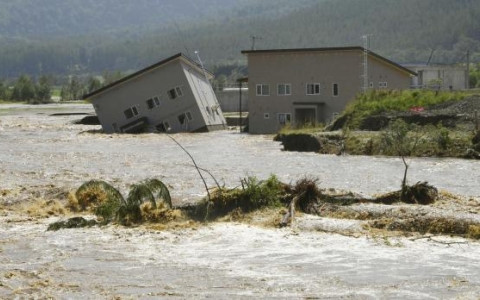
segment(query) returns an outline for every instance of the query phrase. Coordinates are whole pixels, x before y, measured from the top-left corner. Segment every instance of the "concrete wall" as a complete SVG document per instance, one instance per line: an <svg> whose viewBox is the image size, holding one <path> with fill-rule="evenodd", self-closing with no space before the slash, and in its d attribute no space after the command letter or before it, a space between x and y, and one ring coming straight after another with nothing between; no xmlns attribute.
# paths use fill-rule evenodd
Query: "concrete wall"
<svg viewBox="0 0 480 300"><path fill-rule="evenodd" d="M149 126L153 128L168 121L172 132L187 131L193 131L211 125L226 123L220 111L214 116L206 116L205 107L199 103L204 103L213 106L216 101L215 95L206 88L200 93L198 87L210 86L201 73L192 71L190 67L178 58L165 64L158 68L146 72L137 77L115 86L93 97L92 102L103 129L106 133L119 132L121 127L142 118L146 118ZM170 99L167 92L175 87L180 87L183 95L175 99ZM128 120L123 112L132 106L136 107L139 114ZM187 112L192 116L192 120L182 125L177 116ZM161 104L149 110L147 100L157 96ZM200 102L201 97L204 102Z"/></svg>
<svg viewBox="0 0 480 300"><path fill-rule="evenodd" d="M327 123L337 114L341 113L349 101L353 100L357 93L362 91L363 83L363 52L359 50L345 50L343 51L328 51L274 52L248 53L249 85L249 129L251 133L275 133L283 126L278 119L290 113L291 122L298 124L311 119L312 113L316 122ZM379 82L387 82L387 89L405 89L410 87L410 75L399 68L395 68L380 59L369 56L369 80L375 88L379 88ZM320 95L307 95L306 88L308 83L320 83ZM270 89L270 96L257 96L256 90L257 84L267 84ZM277 88L280 83L286 83L291 85L291 95L278 95ZM336 83L338 87L338 95L333 95L333 87Z"/></svg>
<svg viewBox="0 0 480 300"><path fill-rule="evenodd" d="M223 112L240 112L239 101L239 88L224 88L226 89L215 91L218 100ZM248 111L248 88L242 88L242 111Z"/></svg>
<svg viewBox="0 0 480 300"><path fill-rule="evenodd" d="M466 67L458 66L438 65L420 66L417 65L408 67L418 73L418 76L412 80L412 86L420 88L430 88L444 90L462 90L467 88L467 72Z"/></svg>

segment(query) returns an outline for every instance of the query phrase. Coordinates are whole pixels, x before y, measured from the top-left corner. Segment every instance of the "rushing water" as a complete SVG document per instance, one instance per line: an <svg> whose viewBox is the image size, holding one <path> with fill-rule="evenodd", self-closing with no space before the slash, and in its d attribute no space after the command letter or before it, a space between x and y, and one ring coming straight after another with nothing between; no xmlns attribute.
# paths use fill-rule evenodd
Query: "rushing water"
<svg viewBox="0 0 480 300"><path fill-rule="evenodd" d="M0 215L0 298L113 299L117 297L151 299L167 298L184 299L212 298L233 299L283 298L438 299L447 298L478 299L480 292L480 246L478 242L440 238L445 244L424 239L390 238L347 237L331 234L285 229L269 229L237 224L215 224L195 229L181 229L162 232L141 228L130 229L114 226L45 232L47 224L54 219L30 220L6 213ZM106 135L86 131L100 127L72 125L79 116L49 116L55 112L92 112L90 106L82 105L56 106L0 106L0 189L34 189L38 185L51 185L74 188L88 179L104 179L126 191L129 184L151 177L158 177L168 184L177 203L197 199L206 192L188 156L166 135L154 134L132 135ZM209 170L223 185L237 186L241 177L252 175L263 178L275 173L282 181L293 182L304 175L318 178L321 186L345 189L369 195L397 189L403 174L403 164L398 158L324 155L281 151L281 144L272 141L272 136L255 136L225 131L201 134L179 134L173 135L194 157L199 166ZM438 187L462 195L479 196L480 161L454 159L416 159L410 159L409 182L426 180ZM214 181L208 178L209 186Z"/></svg>
<svg viewBox="0 0 480 300"><path fill-rule="evenodd" d="M0 120L0 181L4 187L10 188L20 185L38 185L50 183L74 188L88 179L104 179L126 189L127 185L149 177L159 177L172 187L172 193L178 201L196 199L205 193L202 183L190 159L168 136L160 134L125 135L109 135L87 132L100 127L73 125L72 121L80 116L49 116L51 112L78 111L92 112L89 106L48 106L35 109L10 109L8 113L4 112ZM174 138L190 152L199 166L210 171L220 183L230 187L238 185L241 178L252 175L263 179L274 173L284 182L294 182L302 176L318 178L321 187L345 189L368 195L391 191L399 188L404 168L400 158L379 157L321 155L313 153L285 152L279 143L272 141L272 136L240 134L231 130L198 134L174 134ZM440 189L467 196L480 196L480 161L459 159L409 158L409 182L427 181ZM214 181L206 174L209 186L214 186Z"/></svg>

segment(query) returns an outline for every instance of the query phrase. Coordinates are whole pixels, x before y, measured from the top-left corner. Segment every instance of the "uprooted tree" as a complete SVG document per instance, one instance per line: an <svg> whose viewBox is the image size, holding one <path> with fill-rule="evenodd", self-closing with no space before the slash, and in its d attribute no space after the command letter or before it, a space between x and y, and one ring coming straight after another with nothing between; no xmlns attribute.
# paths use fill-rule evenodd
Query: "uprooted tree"
<svg viewBox="0 0 480 300"><path fill-rule="evenodd" d="M137 222L142 218L141 211L142 205L146 203L153 209L159 207L172 208L171 197L167 186L161 181L157 179L148 179L144 181L133 185L126 199L116 188L104 181L98 180L91 180L81 185L74 194L70 195L69 201L69 205L72 210L81 211L89 211L100 217L105 224L111 221L116 221L123 224L127 224Z"/></svg>
<svg viewBox="0 0 480 300"><path fill-rule="evenodd" d="M397 155L400 157L404 165L404 172L401 185L400 200L407 203L416 202L434 202L437 194L436 188L429 185L425 182L416 184L410 188L407 184L407 176L409 165L406 160L406 157L413 154L424 134L419 126L415 124L409 124L401 119L397 119L387 127L385 131L382 134L382 144L386 153ZM420 198L430 198L428 199L418 199Z"/></svg>

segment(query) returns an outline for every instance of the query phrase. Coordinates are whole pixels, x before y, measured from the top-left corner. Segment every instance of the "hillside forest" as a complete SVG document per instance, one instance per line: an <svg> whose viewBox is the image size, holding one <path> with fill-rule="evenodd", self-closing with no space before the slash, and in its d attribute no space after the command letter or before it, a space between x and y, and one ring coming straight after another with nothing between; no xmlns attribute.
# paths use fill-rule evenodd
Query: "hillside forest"
<svg viewBox="0 0 480 300"><path fill-rule="evenodd" d="M469 53L473 86L480 86L480 0L331 0L138 0L44 0L40 6L36 0L0 1L0 78L4 78L0 88L11 87L5 92L12 94L12 88L21 77L23 84L29 81L38 86L47 82L53 86L81 85L84 91L149 65L181 51L195 59L194 51L198 51L205 65L217 75L218 84L227 84L246 74L246 60L239 51L253 48L253 40L257 49L350 46L363 46L362 35L370 34L369 49L399 63L414 63L465 64Z"/></svg>

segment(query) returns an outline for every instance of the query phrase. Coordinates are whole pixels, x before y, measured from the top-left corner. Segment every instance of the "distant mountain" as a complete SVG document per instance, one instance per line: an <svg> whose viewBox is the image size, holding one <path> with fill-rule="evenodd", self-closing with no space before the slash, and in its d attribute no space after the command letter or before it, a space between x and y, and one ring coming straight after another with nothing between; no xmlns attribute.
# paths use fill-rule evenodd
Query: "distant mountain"
<svg viewBox="0 0 480 300"><path fill-rule="evenodd" d="M108 33L126 30L144 30L148 28L159 28L177 22L182 22L212 16L222 11L234 8L240 5L241 1L234 0L122 0L17 0L0 2L0 34L9 37L49 37L70 36L101 33Z"/></svg>
<svg viewBox="0 0 480 300"><path fill-rule="evenodd" d="M371 49L400 63L426 62L433 50L432 62L445 63L465 62L467 49L473 62L480 62L480 0L253 0L28 0L17 0L0 2L0 77L11 77L23 73L74 74L97 73L107 70L134 70L178 52L184 52L194 57L193 51L197 49L208 66L245 64L245 59L239 52L252 46L251 36L256 36L256 49L277 48L320 47L362 45L361 35L371 34L370 45Z"/></svg>

